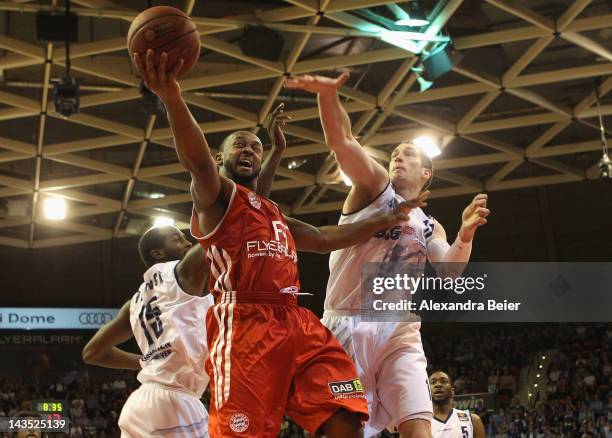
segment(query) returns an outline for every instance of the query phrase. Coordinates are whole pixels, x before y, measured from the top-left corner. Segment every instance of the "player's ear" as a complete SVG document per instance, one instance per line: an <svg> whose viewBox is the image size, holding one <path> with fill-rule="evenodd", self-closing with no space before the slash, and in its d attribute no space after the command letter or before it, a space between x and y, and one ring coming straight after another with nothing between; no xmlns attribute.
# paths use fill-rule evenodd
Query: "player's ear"
<svg viewBox="0 0 612 438"><path fill-rule="evenodd" d="M455 394L455 390L453 386L451 386L451 395L454 399Z"/></svg>
<svg viewBox="0 0 612 438"><path fill-rule="evenodd" d="M162 249L154 249L150 251L152 257L157 260L164 260L166 257L165 251Z"/></svg>
<svg viewBox="0 0 612 438"><path fill-rule="evenodd" d="M223 164L223 154L222 152L218 152L215 156L215 161L218 166L222 166Z"/></svg>

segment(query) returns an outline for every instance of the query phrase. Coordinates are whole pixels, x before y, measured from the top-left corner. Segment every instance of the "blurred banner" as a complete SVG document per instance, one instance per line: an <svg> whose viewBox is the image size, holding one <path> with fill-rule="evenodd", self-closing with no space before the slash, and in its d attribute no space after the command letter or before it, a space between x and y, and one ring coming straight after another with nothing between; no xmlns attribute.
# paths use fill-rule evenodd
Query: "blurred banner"
<svg viewBox="0 0 612 438"><path fill-rule="evenodd" d="M455 408L462 410L479 411L488 411L497 410L498 406L497 394L485 393L474 393L472 394L456 395L453 399Z"/></svg>
<svg viewBox="0 0 612 438"><path fill-rule="evenodd" d="M119 310L116 308L0 308L0 329L39 330L72 329L97 329L108 322L115 318Z"/></svg>

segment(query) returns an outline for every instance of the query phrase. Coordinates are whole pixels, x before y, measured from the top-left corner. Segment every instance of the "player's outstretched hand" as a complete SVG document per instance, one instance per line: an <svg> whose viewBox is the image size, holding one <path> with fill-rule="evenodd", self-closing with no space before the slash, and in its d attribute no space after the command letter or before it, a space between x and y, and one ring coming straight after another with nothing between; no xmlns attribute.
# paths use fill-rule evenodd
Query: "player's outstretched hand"
<svg viewBox="0 0 612 438"><path fill-rule="evenodd" d="M327 77L315 75L303 75L289 78L285 80L284 88L291 89L301 89L313 93L335 92L347 81L350 76L348 72L344 72L335 79Z"/></svg>
<svg viewBox="0 0 612 438"><path fill-rule="evenodd" d="M170 99L175 98L180 96L180 88L176 78L177 74L182 67L184 60L180 59L175 65L171 71L167 71L166 67L168 56L165 51L160 55L159 66L155 66L154 51L150 48L146 53L144 61L138 53L134 53L134 62L147 88L157 95L163 101Z"/></svg>
<svg viewBox="0 0 612 438"><path fill-rule="evenodd" d="M286 140L283 132L286 122L291 121L291 116L284 113L284 103L281 103L268 115L266 123L267 131L272 143L272 148L283 152L286 148Z"/></svg>
<svg viewBox="0 0 612 438"><path fill-rule="evenodd" d="M419 208L426 207L427 205L426 201L430 194L430 191L423 191L417 198L407 201L401 203L395 208L391 214L394 224L398 224L409 220L409 215L411 211L415 208Z"/></svg>
<svg viewBox="0 0 612 438"><path fill-rule="evenodd" d="M475 196L473 200L464 210L462 214L462 225L458 235L463 242L468 242L472 241L477 228L487 223L487 218L491 212L487 207L488 195L482 193Z"/></svg>

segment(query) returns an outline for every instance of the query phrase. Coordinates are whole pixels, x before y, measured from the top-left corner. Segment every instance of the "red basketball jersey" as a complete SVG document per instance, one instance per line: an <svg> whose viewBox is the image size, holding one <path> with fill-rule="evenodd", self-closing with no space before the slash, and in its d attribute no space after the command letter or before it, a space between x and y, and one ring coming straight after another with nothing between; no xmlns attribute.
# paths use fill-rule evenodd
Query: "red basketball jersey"
<svg viewBox="0 0 612 438"><path fill-rule="evenodd" d="M266 198L260 196L250 189L235 183L227 211L213 231L203 237L200 230L197 214L193 212L191 222L191 233L207 250L207 257L211 264L210 288L217 297L224 292L235 292L245 299L249 292L297 293L300 287L297 265L297 254L295 244L284 217L277 205Z"/></svg>

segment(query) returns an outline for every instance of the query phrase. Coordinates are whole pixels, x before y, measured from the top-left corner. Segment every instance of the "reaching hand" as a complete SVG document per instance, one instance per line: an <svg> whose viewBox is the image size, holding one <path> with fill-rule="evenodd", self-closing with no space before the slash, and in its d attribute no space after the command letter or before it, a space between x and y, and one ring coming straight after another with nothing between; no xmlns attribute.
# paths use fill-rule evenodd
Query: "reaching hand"
<svg viewBox="0 0 612 438"><path fill-rule="evenodd" d="M459 234L459 238L464 242L469 242L473 239L475 232L478 227L487 223L487 217L490 213L490 211L487 207L488 194L479 194L474 197L472 202L466 207L462 214L462 225Z"/></svg>
<svg viewBox="0 0 612 438"><path fill-rule="evenodd" d="M268 115L266 124L267 131L272 143L272 148L283 152L286 148L286 142L283 130L287 121L291 120L291 116L284 114L284 103L281 103Z"/></svg>
<svg viewBox="0 0 612 438"><path fill-rule="evenodd" d="M347 81L350 76L348 72L344 72L335 79L327 77L315 75L304 75L286 79L284 87L290 89L301 89L313 93L335 92Z"/></svg>
<svg viewBox="0 0 612 438"><path fill-rule="evenodd" d="M148 49L146 55L146 60L143 60L138 53L134 53L134 61L140 74L144 81L147 88L157 95L163 101L180 96L180 87L175 77L182 67L185 60L181 59L175 65L171 71L167 72L166 67L168 56L166 52L163 52L160 57L159 66L155 67L154 50Z"/></svg>
<svg viewBox="0 0 612 438"><path fill-rule="evenodd" d="M409 216L411 211L415 208L421 208L427 206L426 200L430 194L430 191L425 191L420 194L417 198L407 201L401 203L390 213L392 224L398 224L409 220Z"/></svg>

